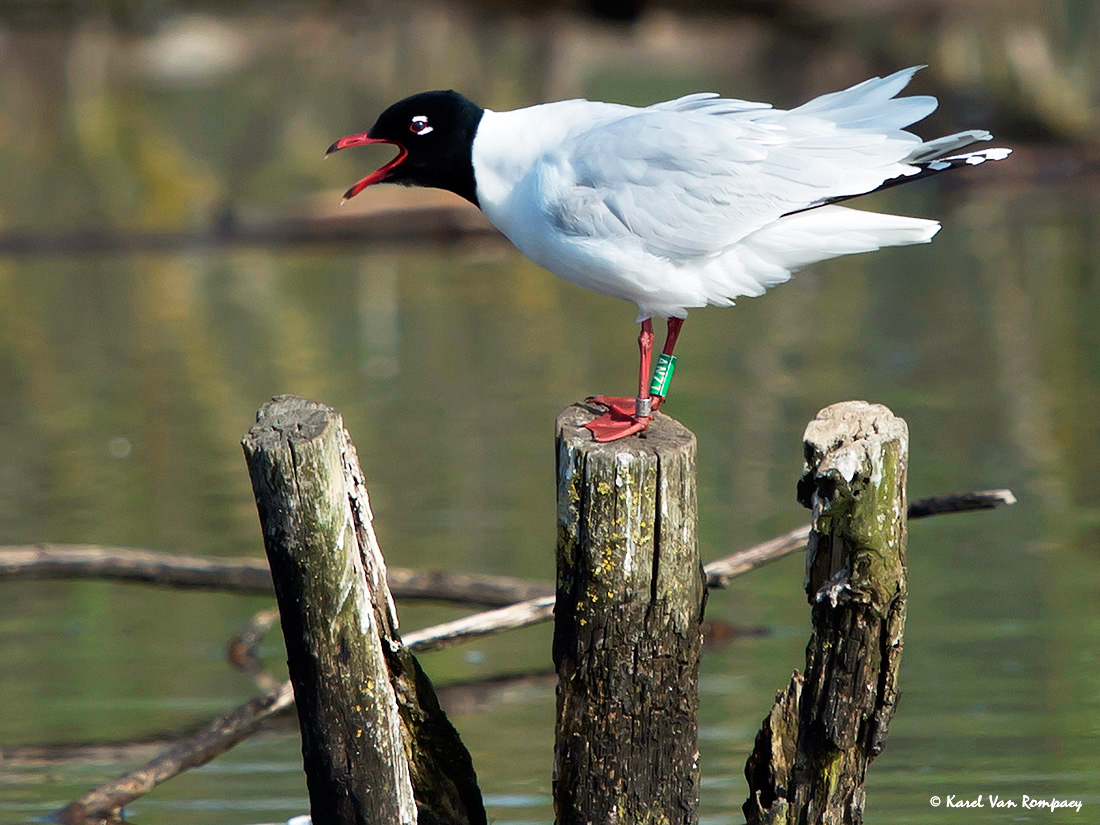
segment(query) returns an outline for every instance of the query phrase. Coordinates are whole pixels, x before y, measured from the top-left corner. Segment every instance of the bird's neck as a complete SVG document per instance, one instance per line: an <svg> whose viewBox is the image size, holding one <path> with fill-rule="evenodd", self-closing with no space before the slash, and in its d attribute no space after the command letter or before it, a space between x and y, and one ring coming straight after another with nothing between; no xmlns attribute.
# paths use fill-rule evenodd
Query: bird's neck
<svg viewBox="0 0 1100 825"><path fill-rule="evenodd" d="M476 175L478 203L495 224L495 207L503 207L513 191L544 158L566 144L571 134L589 128L604 119L614 119L630 108L621 106L580 100L571 100L544 104L505 112L485 110L472 146L472 160Z"/></svg>

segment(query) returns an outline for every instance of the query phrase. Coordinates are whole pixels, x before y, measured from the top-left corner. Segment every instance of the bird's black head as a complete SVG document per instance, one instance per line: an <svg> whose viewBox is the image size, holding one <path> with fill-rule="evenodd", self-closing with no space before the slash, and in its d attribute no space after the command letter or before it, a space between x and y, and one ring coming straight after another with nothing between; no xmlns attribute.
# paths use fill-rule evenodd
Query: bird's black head
<svg viewBox="0 0 1100 825"><path fill-rule="evenodd" d="M352 146L374 143L389 143L398 147L399 153L395 159L361 180L347 191L345 199L352 197L373 183L386 182L447 189L478 205L472 161L472 143L483 113L482 109L457 92L449 90L419 93L396 103L383 112L368 132L342 138L329 146L328 153Z"/></svg>

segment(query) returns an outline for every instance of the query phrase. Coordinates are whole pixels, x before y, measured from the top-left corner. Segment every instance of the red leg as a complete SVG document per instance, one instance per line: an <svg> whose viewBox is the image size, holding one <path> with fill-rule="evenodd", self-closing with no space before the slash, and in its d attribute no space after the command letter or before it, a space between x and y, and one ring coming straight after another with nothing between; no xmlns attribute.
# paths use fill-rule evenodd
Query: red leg
<svg viewBox="0 0 1100 825"><path fill-rule="evenodd" d="M640 355L639 370L639 386L638 399L649 400L649 385L653 342L655 337L653 330L652 319L646 319L642 324L638 342Z"/></svg>
<svg viewBox="0 0 1100 825"><path fill-rule="evenodd" d="M605 442L621 439L642 431L648 427L651 419L651 402L649 388L649 377L654 337L652 319L646 319L642 324L638 340L640 356L639 363L639 389L637 398L626 398L595 396L587 400L609 407L607 412L585 425L592 433L596 441Z"/></svg>
<svg viewBox="0 0 1100 825"><path fill-rule="evenodd" d="M681 318L671 317L667 319L667 331L666 340L662 352L667 355L672 355L679 335L685 319Z"/></svg>
<svg viewBox="0 0 1100 825"><path fill-rule="evenodd" d="M681 318L671 317L667 321L667 331L665 343L662 350L662 354L671 358L679 335L685 319ZM664 400L665 396L656 393L652 403L652 408L655 412Z"/></svg>

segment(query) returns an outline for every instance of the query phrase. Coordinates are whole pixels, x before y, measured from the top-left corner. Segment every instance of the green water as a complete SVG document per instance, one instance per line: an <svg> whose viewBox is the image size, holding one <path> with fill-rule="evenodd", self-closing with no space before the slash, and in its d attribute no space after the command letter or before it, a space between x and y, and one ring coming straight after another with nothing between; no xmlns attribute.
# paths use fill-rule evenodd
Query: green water
<svg viewBox="0 0 1100 825"><path fill-rule="evenodd" d="M805 521L794 499L803 427L821 406L856 397L887 404L910 423L912 496L1012 487L1019 505L996 513L944 517L912 525L910 535L910 602L901 691L887 750L870 769L867 820L886 823L1100 822L1100 209L1074 143L1026 145L1012 161L961 174L955 183L898 189L865 206L937 219L945 225L930 245L816 265L765 296L729 310L696 310L686 324L668 411L700 438L699 496L704 559L716 558ZM554 571L553 421L559 409L589 393L630 393L636 350L632 307L575 289L500 246L230 248L129 255L0 257L0 545L44 541L136 546L163 551L263 557L240 438L272 394L295 392L336 406L344 416L368 477L376 528L389 564L550 580ZM738 23L623 32L487 20L419 4L383 18L282 11L205 22L223 28L194 40L195 20L154 11L121 29L110 19L5 23L0 71L0 230L200 229L225 205L248 220L329 208L362 171L356 158L319 162L332 138L366 127L380 105L414 89L459 84L500 108L548 97L611 96L632 101L702 89L790 102L825 90L828 60L791 46L786 70L745 76L740 68L684 47L740 39ZM225 663L224 642L268 602L260 599L85 582L0 583L0 823L27 822L155 755L165 734L202 723L258 691ZM740 821L742 766L775 691L801 666L809 621L796 557L737 581L729 591L712 594L708 612L736 626L767 628L768 634L706 649L701 687L702 819L708 825ZM307 807L298 743L292 723L277 727L135 802L127 814L137 823L243 824L281 821ZM472 751L492 822L550 822L553 680L497 692L480 702L462 702L451 711ZM421 657L437 684L550 666L550 627L540 627ZM1017 802L1023 794L1084 801L1082 812L932 808L929 799L997 794ZM969 27L949 26L939 48L898 45L897 65L940 60L917 91L936 92L959 68L948 59ZM1096 55L1063 33L1061 16L1043 20L1043 32L1069 66L1096 66ZM218 70L201 77L174 75L165 56L180 43L227 47L182 64ZM988 114L951 106L940 116L945 130L1015 121L996 106ZM410 630L460 614L447 606L399 605L404 629ZM278 634L269 636L261 653L274 673L283 672ZM1087 5L1067 3L1065 20L1096 30ZM852 66L835 85L894 67ZM879 45L899 42L884 21L871 20ZM61 745L131 744L58 755ZM973 58L994 61L999 53L980 37ZM1009 4L1018 16L986 26L1028 23L1025 4ZM1081 72L1066 72L1065 95L1080 92Z"/></svg>

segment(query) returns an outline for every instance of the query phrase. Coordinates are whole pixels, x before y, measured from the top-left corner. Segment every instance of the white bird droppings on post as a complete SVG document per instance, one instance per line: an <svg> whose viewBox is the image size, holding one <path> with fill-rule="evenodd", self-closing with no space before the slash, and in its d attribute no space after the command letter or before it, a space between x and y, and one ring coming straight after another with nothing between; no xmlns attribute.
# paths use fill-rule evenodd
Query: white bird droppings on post
<svg viewBox="0 0 1100 825"><path fill-rule="evenodd" d="M616 454L615 486L623 490L624 502L624 511L631 512L632 507L632 491L630 483L630 473L636 457L627 452ZM624 541L623 568L628 575L633 573L636 549L633 532L628 529L623 537Z"/></svg>
<svg viewBox="0 0 1100 825"><path fill-rule="evenodd" d="M876 486L880 484L882 480L883 456L882 450L883 446L881 440L875 439L868 444L869 456L872 471L870 480L872 484Z"/></svg>
<svg viewBox="0 0 1100 825"><path fill-rule="evenodd" d="M834 465L846 482L851 483L859 469L862 463L862 451L858 451L849 447L841 452L836 456Z"/></svg>

